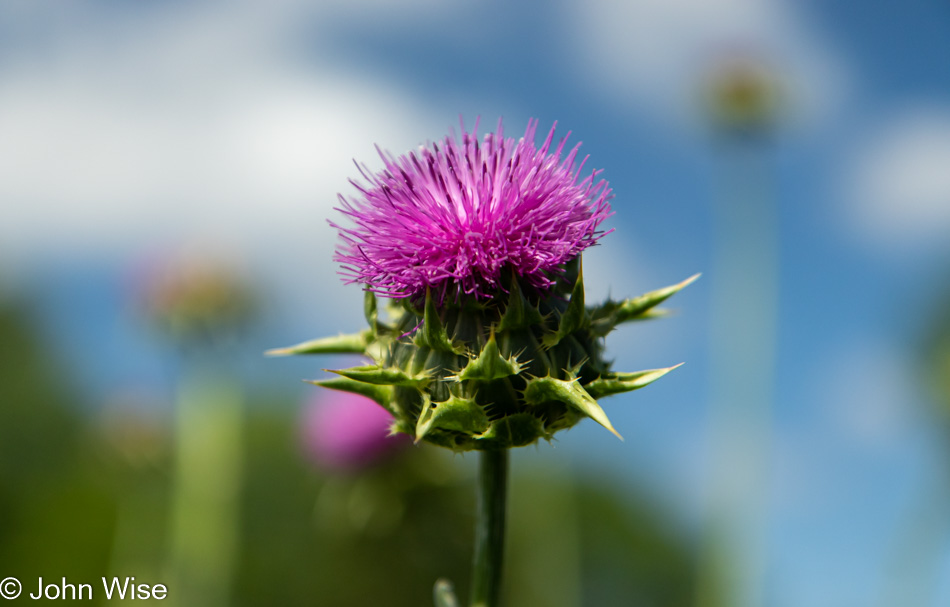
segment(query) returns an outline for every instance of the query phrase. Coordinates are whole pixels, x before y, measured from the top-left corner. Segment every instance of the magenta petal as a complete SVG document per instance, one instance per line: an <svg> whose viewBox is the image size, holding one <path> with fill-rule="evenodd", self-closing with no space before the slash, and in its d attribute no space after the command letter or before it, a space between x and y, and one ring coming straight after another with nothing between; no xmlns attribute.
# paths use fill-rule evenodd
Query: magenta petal
<svg viewBox="0 0 950 607"><path fill-rule="evenodd" d="M542 290L551 286L560 267L602 237L599 225L611 214L608 202L612 194L606 181L597 179L598 170L578 181L581 166L576 165L578 145L562 160L566 137L549 153L556 128L552 127L540 149L534 143L537 120L530 120L522 139L504 138L502 128L479 139L475 131L463 133L461 141L453 136L397 158L380 151L385 169L375 174L360 166L365 183L352 182L360 194L354 198L340 197L342 205L338 210L356 225L348 228L335 225L342 236L335 258L348 282L360 282L373 291L389 297L421 297L429 288L442 297L457 297L464 294L485 298L498 292L503 273L510 267L528 284Z"/></svg>

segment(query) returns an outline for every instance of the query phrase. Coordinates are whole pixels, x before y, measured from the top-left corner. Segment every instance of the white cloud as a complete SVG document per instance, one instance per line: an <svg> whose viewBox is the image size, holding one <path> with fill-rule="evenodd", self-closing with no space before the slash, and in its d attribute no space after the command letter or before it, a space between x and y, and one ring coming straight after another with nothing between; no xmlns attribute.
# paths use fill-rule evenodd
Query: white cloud
<svg viewBox="0 0 950 607"><path fill-rule="evenodd" d="M212 1L108 10L91 3L71 3L67 19L49 2L6 3L3 18L27 25L35 35L4 42L4 60L0 65L0 195L4 207L0 228L0 264L27 269L34 257L136 256L212 240L211 250L233 248L280 288L292 288L297 302L327 301L339 296L358 303L338 314L359 313L358 288L343 289L330 258L337 237L327 225L338 192L351 190L346 178L354 176L353 157L377 167L374 143L398 153L441 135L455 119L455 109L432 107L421 91L379 73L342 64L329 32L366 17L396 25L402 20L447 21L455 9L432 0L307 3L301 0L223 3ZM306 30L306 49L296 34Z"/></svg>
<svg viewBox="0 0 950 607"><path fill-rule="evenodd" d="M5 208L0 240L8 247L64 245L93 247L191 231L253 234L281 224L321 223L352 170L351 157L372 159L374 143L409 147L428 131L425 105L394 83L348 73L327 64L301 70L284 61L270 31L255 19L256 13L244 11L244 19L216 22L212 13L191 14L157 23L135 23L136 32L71 32L50 49L51 57L7 66L0 82L0 166L4 166L0 189Z"/></svg>
<svg viewBox="0 0 950 607"><path fill-rule="evenodd" d="M950 171L947 166L950 155L950 108L918 108L907 110L858 142L852 152L850 164L845 167L843 188L849 211L847 221L857 235L870 245L889 251L896 249L916 250L946 245L950 227Z"/></svg>
<svg viewBox="0 0 950 607"><path fill-rule="evenodd" d="M74 4L69 20L60 19L52 7L8 6L5 15L30 24L39 39L8 48L0 68L0 195L4 207L0 228L0 254L11 273L23 272L37 255L54 258L110 255L131 257L180 243L211 240L238 249L272 280L308 293L310 301L326 299L327 291L342 288L329 259L336 237L326 224L338 192L351 190L346 178L354 176L353 157L377 167L374 144L400 152L441 134L454 117L433 110L413 91L378 75L345 68L328 49L311 49L301 58L290 35L297 20L313 18L315 27L332 28L336 19L361 15L365 7L329 3L317 8L290 0L277 4L246 3L223 6L213 2L98 14L92 5ZM393 20L409 18L432 2L420 0L385 13Z"/></svg>
<svg viewBox="0 0 950 607"><path fill-rule="evenodd" d="M847 86L844 71L832 54L808 25L793 3L773 0L594 0L569 4L568 27L574 37L576 70L594 87L624 106L638 104L675 123L695 125L702 113L701 99L704 84L719 62L744 57L760 58L777 79L786 119L811 123L827 115L839 104Z"/></svg>

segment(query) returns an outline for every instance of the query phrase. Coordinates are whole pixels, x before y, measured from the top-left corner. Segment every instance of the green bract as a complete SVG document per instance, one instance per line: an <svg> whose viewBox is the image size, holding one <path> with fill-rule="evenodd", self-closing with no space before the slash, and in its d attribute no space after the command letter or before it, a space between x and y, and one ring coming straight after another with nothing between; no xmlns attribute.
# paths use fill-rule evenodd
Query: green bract
<svg viewBox="0 0 950 607"><path fill-rule="evenodd" d="M503 294L487 301L470 298L460 302L437 302L430 292L419 309L409 299L393 300L389 324L378 318L376 295L365 292L365 316L370 327L360 333L320 339L268 352L273 355L349 353L365 354L374 364L333 371L338 377L311 383L367 396L390 411L395 419L391 430L458 451L496 449L528 445L590 417L619 437L596 398L643 388L675 367L628 373L613 372L603 356L603 338L620 323L661 316L657 306L698 277L627 300L606 302L596 307L585 306L583 279L579 257L568 263L552 290L541 294L509 277Z"/></svg>

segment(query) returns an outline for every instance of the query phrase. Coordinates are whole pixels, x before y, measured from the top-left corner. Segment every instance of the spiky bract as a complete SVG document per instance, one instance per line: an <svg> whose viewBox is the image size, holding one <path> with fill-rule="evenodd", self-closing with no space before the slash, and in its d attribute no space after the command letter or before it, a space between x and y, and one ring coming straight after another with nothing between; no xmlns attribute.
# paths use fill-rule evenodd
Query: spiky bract
<svg viewBox="0 0 950 607"><path fill-rule="evenodd" d="M597 307L585 307L579 259L570 262L551 290L540 292L510 276L502 285L506 291L486 301L468 299L464 303L436 305L431 292L419 309L407 299L393 301L390 323L379 321L375 294L366 292L366 315L370 328L359 334L316 340L276 351L272 354L359 353L371 358L373 364L334 371L339 377L312 383L371 397L395 416L392 430L459 451L505 448L531 444L590 417L617 435L595 398L642 388L676 367L629 373L614 373L602 356L604 336L620 323L658 316L656 306L696 278L622 302L609 301Z"/></svg>

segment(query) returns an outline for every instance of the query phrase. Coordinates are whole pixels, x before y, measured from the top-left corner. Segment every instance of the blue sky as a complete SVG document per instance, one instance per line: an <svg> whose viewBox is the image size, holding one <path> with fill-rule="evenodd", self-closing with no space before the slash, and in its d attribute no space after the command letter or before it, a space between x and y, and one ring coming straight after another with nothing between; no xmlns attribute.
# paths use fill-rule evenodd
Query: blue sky
<svg viewBox="0 0 950 607"><path fill-rule="evenodd" d="M45 293L47 326L97 398L133 384L160 385L166 372L127 307L129 277L151 258L183 250L211 251L241 263L268 293L268 329L253 350L360 326L358 288L341 285L329 261L335 236L325 222L357 159L375 167L375 143L398 154L481 116L483 132L503 115L508 134L518 135L530 116L570 132L615 189L613 234L584 258L592 301L609 293L627 297L704 271L704 278L674 300L678 316L650 325L623 328L608 342L620 369L688 364L654 386L606 405L626 443L604 441L603 430L589 423L522 458L562 458L649 483L688 525L699 525L708 495L711 405L712 301L716 280L715 196L724 158L708 126L701 93L714 68L736 55L762 61L780 84L782 116L769 155L777 222L777 289L775 367L759 579L770 606L892 605L883 597L901 527L941 468L912 357L950 262L950 8L936 0L868 3L723 0L558 1L541 8L528 3L418 0L343 2L70 2L11 1L0 6L0 277L5 287ZM312 364L266 361L253 373L276 383L314 374ZM939 591L921 593L926 606L950 601L950 535L943 544Z"/></svg>

